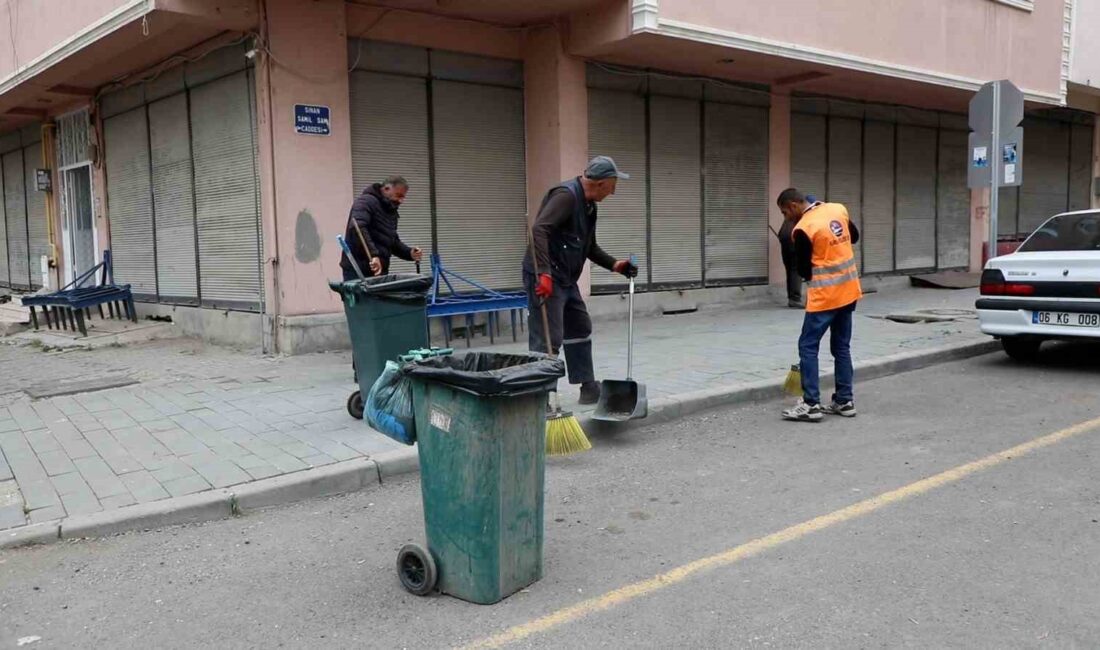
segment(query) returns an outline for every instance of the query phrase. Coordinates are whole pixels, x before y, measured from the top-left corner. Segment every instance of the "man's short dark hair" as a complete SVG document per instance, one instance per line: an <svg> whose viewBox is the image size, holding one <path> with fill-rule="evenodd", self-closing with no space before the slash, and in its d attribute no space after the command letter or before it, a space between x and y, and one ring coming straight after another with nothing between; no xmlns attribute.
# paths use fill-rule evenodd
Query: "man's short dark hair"
<svg viewBox="0 0 1100 650"><path fill-rule="evenodd" d="M397 187L399 186L407 188L409 185L407 180L403 176L395 175L387 176L381 185L385 186Z"/></svg>
<svg viewBox="0 0 1100 650"><path fill-rule="evenodd" d="M782 191L778 197L777 204L781 207L791 202L800 203L806 201L805 197L798 189L791 187Z"/></svg>

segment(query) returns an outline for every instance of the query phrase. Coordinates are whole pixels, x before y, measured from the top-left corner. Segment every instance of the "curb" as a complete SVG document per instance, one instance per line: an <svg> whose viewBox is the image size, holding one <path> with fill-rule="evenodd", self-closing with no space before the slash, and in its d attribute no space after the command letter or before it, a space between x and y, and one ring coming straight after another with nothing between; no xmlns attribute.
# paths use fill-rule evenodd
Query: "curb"
<svg viewBox="0 0 1100 650"><path fill-rule="evenodd" d="M416 447L407 447L369 458L358 458L321 467L235 486L87 515L81 515L0 532L0 549L79 538L108 536L126 532L227 518L262 508L316 498L360 491L381 485L385 480L420 471ZM767 380L735 386L716 387L650 401L648 416L645 420L616 424L594 421L588 414L578 414L580 424L588 431L616 431L667 422L710 409L784 397L782 381ZM981 340L898 354L858 364L854 367L860 380L874 379L991 353L1001 348L995 340ZM832 373L822 373L822 387L832 382Z"/></svg>

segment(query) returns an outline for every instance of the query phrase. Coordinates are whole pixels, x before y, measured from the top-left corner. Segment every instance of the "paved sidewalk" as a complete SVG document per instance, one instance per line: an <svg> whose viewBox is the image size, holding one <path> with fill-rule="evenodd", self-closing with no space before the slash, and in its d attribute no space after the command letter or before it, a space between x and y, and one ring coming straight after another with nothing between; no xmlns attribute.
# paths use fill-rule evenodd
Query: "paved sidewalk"
<svg viewBox="0 0 1100 650"><path fill-rule="evenodd" d="M255 481L403 448L346 415L345 400L353 389L347 352L272 359L177 339L118 349L46 353L32 347L0 344L0 530L147 503ZM646 383L652 399L712 388L781 379L796 358L795 346L802 313L781 307L760 306L706 311L636 321L635 377ZM858 312L852 351L857 362L956 343L983 340L972 310L976 292L903 288L867 296ZM613 378L625 375L625 320L598 321L594 338L599 376ZM103 382L137 381L131 386L31 401L25 390L78 378ZM882 319L885 315L935 309L959 317L951 322L904 324ZM576 390L562 387L566 404L575 404ZM826 340L823 352L823 371L831 368ZM495 350L525 349L524 345L507 344Z"/></svg>

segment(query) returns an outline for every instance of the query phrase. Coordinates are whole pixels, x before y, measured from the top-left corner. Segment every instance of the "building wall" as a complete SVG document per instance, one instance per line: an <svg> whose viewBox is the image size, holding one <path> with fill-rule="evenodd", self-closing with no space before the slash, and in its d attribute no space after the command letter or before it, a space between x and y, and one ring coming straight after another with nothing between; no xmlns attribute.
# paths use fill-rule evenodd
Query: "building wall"
<svg viewBox="0 0 1100 650"><path fill-rule="evenodd" d="M1038 1L1030 12L992 0L778 0L766 2L699 2L695 0L662 0L658 3L635 2L635 6L648 3L656 7L656 29L691 38L719 43L744 40L748 46L769 49L782 56L858 68L882 65L896 69L895 73L977 81L1008 77L1024 90L1057 99L1060 95L1063 1Z"/></svg>
<svg viewBox="0 0 1100 650"><path fill-rule="evenodd" d="M1100 91L1100 0L1074 0L1075 5L1074 22L1074 33L1072 47L1070 81Z"/></svg>

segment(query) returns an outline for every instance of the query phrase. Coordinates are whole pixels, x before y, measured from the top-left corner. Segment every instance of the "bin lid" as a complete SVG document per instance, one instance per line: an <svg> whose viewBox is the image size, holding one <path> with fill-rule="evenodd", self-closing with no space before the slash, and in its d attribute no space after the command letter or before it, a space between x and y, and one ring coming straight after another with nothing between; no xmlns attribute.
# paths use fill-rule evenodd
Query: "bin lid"
<svg viewBox="0 0 1100 650"><path fill-rule="evenodd" d="M402 372L408 376L432 383L444 384L453 388L484 397L519 396L549 391L565 373L565 363L560 359L535 352L520 354L481 352L471 352L459 355L436 357L410 362L402 366Z"/></svg>

